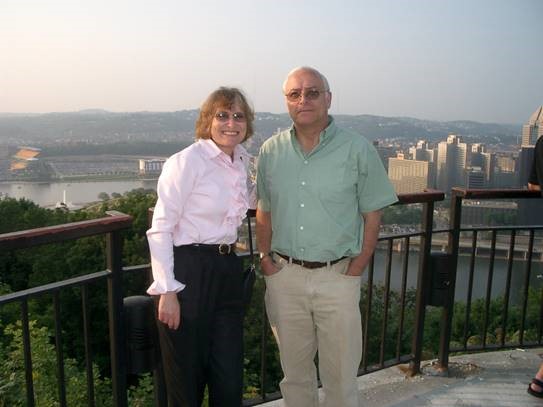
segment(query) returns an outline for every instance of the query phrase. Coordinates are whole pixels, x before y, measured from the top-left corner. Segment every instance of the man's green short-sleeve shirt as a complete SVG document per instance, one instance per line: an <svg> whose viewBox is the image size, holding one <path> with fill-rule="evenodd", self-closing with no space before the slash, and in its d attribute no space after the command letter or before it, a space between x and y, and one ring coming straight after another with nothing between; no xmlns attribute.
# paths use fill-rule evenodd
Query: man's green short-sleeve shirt
<svg viewBox="0 0 543 407"><path fill-rule="evenodd" d="M271 212L272 226L272 250L299 259L324 262L346 256L358 255L361 249L363 220L361 214L381 209L398 200L375 148L361 135L337 127L332 118L329 126L321 133L319 144L307 156L303 153L295 136L294 127L270 138L261 147L258 162L257 177L258 209L267 212Z"/></svg>

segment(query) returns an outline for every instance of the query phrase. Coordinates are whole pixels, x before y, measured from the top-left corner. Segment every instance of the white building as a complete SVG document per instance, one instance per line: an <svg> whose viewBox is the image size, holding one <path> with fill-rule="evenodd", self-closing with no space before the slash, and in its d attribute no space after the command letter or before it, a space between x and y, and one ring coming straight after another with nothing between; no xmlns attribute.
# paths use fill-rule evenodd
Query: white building
<svg viewBox="0 0 543 407"><path fill-rule="evenodd" d="M139 175L156 175L161 173L164 164L166 160L164 159L153 159L149 160L143 159L139 159Z"/></svg>
<svg viewBox="0 0 543 407"><path fill-rule="evenodd" d="M405 160L403 154L398 154L396 158L388 158L388 175L390 180L394 187L396 193L409 193L422 192L428 187L429 165L428 161L410 160Z"/></svg>

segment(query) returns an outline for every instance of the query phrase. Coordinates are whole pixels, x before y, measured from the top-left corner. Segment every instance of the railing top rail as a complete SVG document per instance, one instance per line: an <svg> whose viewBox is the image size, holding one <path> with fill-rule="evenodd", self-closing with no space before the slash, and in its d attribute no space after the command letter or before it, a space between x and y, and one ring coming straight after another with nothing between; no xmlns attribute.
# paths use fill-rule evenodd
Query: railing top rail
<svg viewBox="0 0 543 407"><path fill-rule="evenodd" d="M526 189L468 189L457 187L453 187L451 190L452 195L458 197L465 199L509 199L532 198L541 198L541 193L538 191L530 191Z"/></svg>
<svg viewBox="0 0 543 407"><path fill-rule="evenodd" d="M18 249L27 248L40 245L53 243L107 233L130 227L132 223L132 216L116 211L107 211L108 216L102 218L59 225L14 232L4 234L0 234L0 249L4 250L11 249Z"/></svg>
<svg viewBox="0 0 543 407"><path fill-rule="evenodd" d="M403 204L424 203L442 201L445 199L445 193L441 191L432 189L427 189L423 192L404 194L398 194L398 202L395 204Z"/></svg>

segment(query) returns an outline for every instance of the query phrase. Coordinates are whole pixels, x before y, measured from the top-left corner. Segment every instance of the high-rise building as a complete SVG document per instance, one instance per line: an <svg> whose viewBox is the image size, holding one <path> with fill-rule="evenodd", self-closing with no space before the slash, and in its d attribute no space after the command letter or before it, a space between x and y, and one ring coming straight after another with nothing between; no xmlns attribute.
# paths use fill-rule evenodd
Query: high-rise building
<svg viewBox="0 0 543 407"><path fill-rule="evenodd" d="M484 172L481 167L468 167L466 171L466 188L471 189L482 189L487 186L486 177Z"/></svg>
<svg viewBox="0 0 543 407"><path fill-rule="evenodd" d="M428 186L428 171L429 163L425 161L413 160L405 160L403 154L398 154L396 158L388 158L388 176L395 189L395 193L412 193L424 191Z"/></svg>
<svg viewBox="0 0 543 407"><path fill-rule="evenodd" d="M539 137L543 135L543 106L540 106L530 117L527 124L523 125L522 130L522 146L534 145Z"/></svg>
<svg viewBox="0 0 543 407"><path fill-rule="evenodd" d="M429 147L429 143L425 140L418 140L416 146L410 148L409 150L412 160L423 161L428 162L428 188L436 188L436 150Z"/></svg>
<svg viewBox="0 0 543 407"><path fill-rule="evenodd" d="M470 167L480 167L480 168L484 174L485 186L482 188L489 186L491 182L491 178L493 165L493 155L486 152L486 148L484 144L479 143L475 143L470 146L470 154L468 162Z"/></svg>
<svg viewBox="0 0 543 407"><path fill-rule="evenodd" d="M467 144L462 142L460 137L452 134L448 136L446 141L438 143L437 162L436 166L437 170L436 178L437 189L444 191L445 193L449 193L451 188L457 186L462 188L465 184L465 174L467 151Z"/></svg>

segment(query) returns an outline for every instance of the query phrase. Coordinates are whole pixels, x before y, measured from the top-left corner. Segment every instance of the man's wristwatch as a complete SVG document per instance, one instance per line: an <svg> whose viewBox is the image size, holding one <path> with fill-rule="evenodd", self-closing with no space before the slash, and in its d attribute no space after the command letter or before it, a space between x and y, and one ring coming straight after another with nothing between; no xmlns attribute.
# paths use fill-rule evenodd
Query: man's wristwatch
<svg viewBox="0 0 543 407"><path fill-rule="evenodd" d="M262 261L264 258L269 256L271 259L272 252L261 252L260 251L259 256L260 261Z"/></svg>

